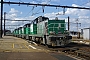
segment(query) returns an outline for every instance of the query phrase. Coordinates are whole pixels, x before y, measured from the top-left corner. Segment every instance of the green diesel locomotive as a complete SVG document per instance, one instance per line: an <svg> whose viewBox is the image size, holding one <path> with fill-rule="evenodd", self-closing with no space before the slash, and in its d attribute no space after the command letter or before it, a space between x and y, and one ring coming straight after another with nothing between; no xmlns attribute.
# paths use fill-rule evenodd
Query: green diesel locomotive
<svg viewBox="0 0 90 60"><path fill-rule="evenodd" d="M16 29L15 29L13 34L15 35L13 36L18 36L23 38L28 39L32 41L39 42L37 43L44 44L50 46L65 46L71 42L72 36L69 35L69 31L68 33L66 30L65 20L60 20L56 19L52 20L49 20L49 18L41 16L38 17L30 23L24 25L21 29L21 31L20 28ZM22 31L22 32L20 35L19 32ZM19 33L16 32L17 30L18 32ZM19 29L20 31L18 31Z"/></svg>

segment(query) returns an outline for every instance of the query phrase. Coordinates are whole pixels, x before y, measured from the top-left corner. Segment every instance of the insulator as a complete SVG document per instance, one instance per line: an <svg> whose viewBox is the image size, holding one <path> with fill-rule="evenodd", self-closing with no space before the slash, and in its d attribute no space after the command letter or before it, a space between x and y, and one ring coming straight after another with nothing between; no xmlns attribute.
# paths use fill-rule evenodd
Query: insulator
<svg viewBox="0 0 90 60"><path fill-rule="evenodd" d="M65 14L65 8L63 8L63 14Z"/></svg>
<svg viewBox="0 0 90 60"><path fill-rule="evenodd" d="M43 14L44 12L44 6L42 6Z"/></svg>
<svg viewBox="0 0 90 60"><path fill-rule="evenodd" d="M10 0L9 2L9 7L10 5Z"/></svg>
<svg viewBox="0 0 90 60"><path fill-rule="evenodd" d="M19 5L20 7L20 3L19 1Z"/></svg>
<svg viewBox="0 0 90 60"><path fill-rule="evenodd" d="M44 10L43 8L43 12L44 14Z"/></svg>
<svg viewBox="0 0 90 60"><path fill-rule="evenodd" d="M57 10L57 7L56 8Z"/></svg>

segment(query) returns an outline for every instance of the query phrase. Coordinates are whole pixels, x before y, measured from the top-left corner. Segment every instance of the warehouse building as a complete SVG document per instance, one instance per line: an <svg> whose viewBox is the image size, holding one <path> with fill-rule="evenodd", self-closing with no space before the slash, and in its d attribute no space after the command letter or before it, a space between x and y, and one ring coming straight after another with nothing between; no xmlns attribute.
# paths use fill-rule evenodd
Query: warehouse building
<svg viewBox="0 0 90 60"><path fill-rule="evenodd" d="M84 28L83 31L83 39L88 40L90 40L90 28Z"/></svg>

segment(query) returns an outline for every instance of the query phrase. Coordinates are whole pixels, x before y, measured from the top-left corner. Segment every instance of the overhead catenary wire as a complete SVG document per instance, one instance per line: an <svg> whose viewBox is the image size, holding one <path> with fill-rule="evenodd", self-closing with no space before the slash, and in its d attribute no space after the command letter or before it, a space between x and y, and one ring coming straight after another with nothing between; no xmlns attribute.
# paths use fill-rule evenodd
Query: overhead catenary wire
<svg viewBox="0 0 90 60"><path fill-rule="evenodd" d="M32 6L32 8L25 16L25 17L31 13L32 11L32 15L31 16L35 15L35 13L33 13L34 8L38 6ZM36 0L32 0L37 2L40 3L41 3L42 0L38 1Z"/></svg>
<svg viewBox="0 0 90 60"><path fill-rule="evenodd" d="M90 3L90 0L80 5L81 6L86 5L84 4Z"/></svg>
<svg viewBox="0 0 90 60"><path fill-rule="evenodd" d="M39 4L27 3L16 2L12 2L8 1L10 2L2 2L5 4L17 4L26 5L30 5L34 6L32 5L38 6L42 6L55 7L59 7L66 8L70 8L81 9L85 9L90 10L90 8L83 7L79 7L67 6L56 5L44 4ZM1 2L0 1L0 3L1 3Z"/></svg>
<svg viewBox="0 0 90 60"><path fill-rule="evenodd" d="M10 24L12 25L8 24L4 26L12 26L12 27L15 26L23 26L20 24ZM3 26L5 25L1 25Z"/></svg>
<svg viewBox="0 0 90 60"><path fill-rule="evenodd" d="M26 17L28 15L32 12L31 16L41 13L43 12L38 12L40 9L36 12L34 14L33 11L35 8L36 7L38 6L36 5L37 6L33 6L32 9L27 13L28 14L24 16ZM40 3L42 2L42 0L38 1L36 1L38 0L32 0L37 2ZM44 9L43 10L44 12Z"/></svg>
<svg viewBox="0 0 90 60"><path fill-rule="evenodd" d="M19 4L28 5L41 6L45 6L58 7L62 7L63 9L68 8L72 8L81 9L89 9L90 11L90 8L80 7L78 7L66 6L54 5L42 4L37 4L27 3L15 2L4 2L2 3L9 4ZM32 11L33 11L34 7L32 9L25 17ZM44 13L44 8L43 11ZM63 11L64 11L65 10L63 10ZM34 14L35 16L35 13ZM37 13L36 12L36 14L37 14Z"/></svg>
<svg viewBox="0 0 90 60"><path fill-rule="evenodd" d="M59 2L57 2L50 0L48 2L56 4L60 4L60 0L57 1Z"/></svg>
<svg viewBox="0 0 90 60"><path fill-rule="evenodd" d="M24 1L20 0L18 1L22 2Z"/></svg>
<svg viewBox="0 0 90 60"><path fill-rule="evenodd" d="M24 20L16 19L4 19L7 21L33 21L31 20L26 20L22 19Z"/></svg>
<svg viewBox="0 0 90 60"><path fill-rule="evenodd" d="M31 13L34 9L36 7L33 6L31 10L25 15L25 17Z"/></svg>
<svg viewBox="0 0 90 60"><path fill-rule="evenodd" d="M42 0L38 1L36 0L32 0L37 2L40 3L42 2Z"/></svg>
<svg viewBox="0 0 90 60"><path fill-rule="evenodd" d="M42 12L38 12L42 9L40 7L34 14L33 12L31 16L41 13L44 13Z"/></svg>
<svg viewBox="0 0 90 60"><path fill-rule="evenodd" d="M63 10L62 14L59 13L59 8L57 6L56 9L58 9L58 14L57 12L56 17L58 15L65 15L65 8L63 8Z"/></svg>
<svg viewBox="0 0 90 60"><path fill-rule="evenodd" d="M35 1L37 3L47 2L45 3L47 4L52 0L32 0Z"/></svg>

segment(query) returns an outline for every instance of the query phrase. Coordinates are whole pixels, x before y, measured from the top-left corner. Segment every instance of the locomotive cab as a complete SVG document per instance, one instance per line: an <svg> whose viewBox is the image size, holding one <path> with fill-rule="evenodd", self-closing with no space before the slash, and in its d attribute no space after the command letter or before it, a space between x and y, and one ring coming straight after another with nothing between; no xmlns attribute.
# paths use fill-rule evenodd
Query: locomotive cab
<svg viewBox="0 0 90 60"><path fill-rule="evenodd" d="M42 21L40 20L38 21L41 21L37 23L37 35L41 37L42 38L38 38L40 39L40 43L47 45L56 46L64 46L70 43L71 42L71 38L73 37L69 36L69 34L66 30L65 20L57 20L59 19L54 20L56 19L52 20L46 19Z"/></svg>

